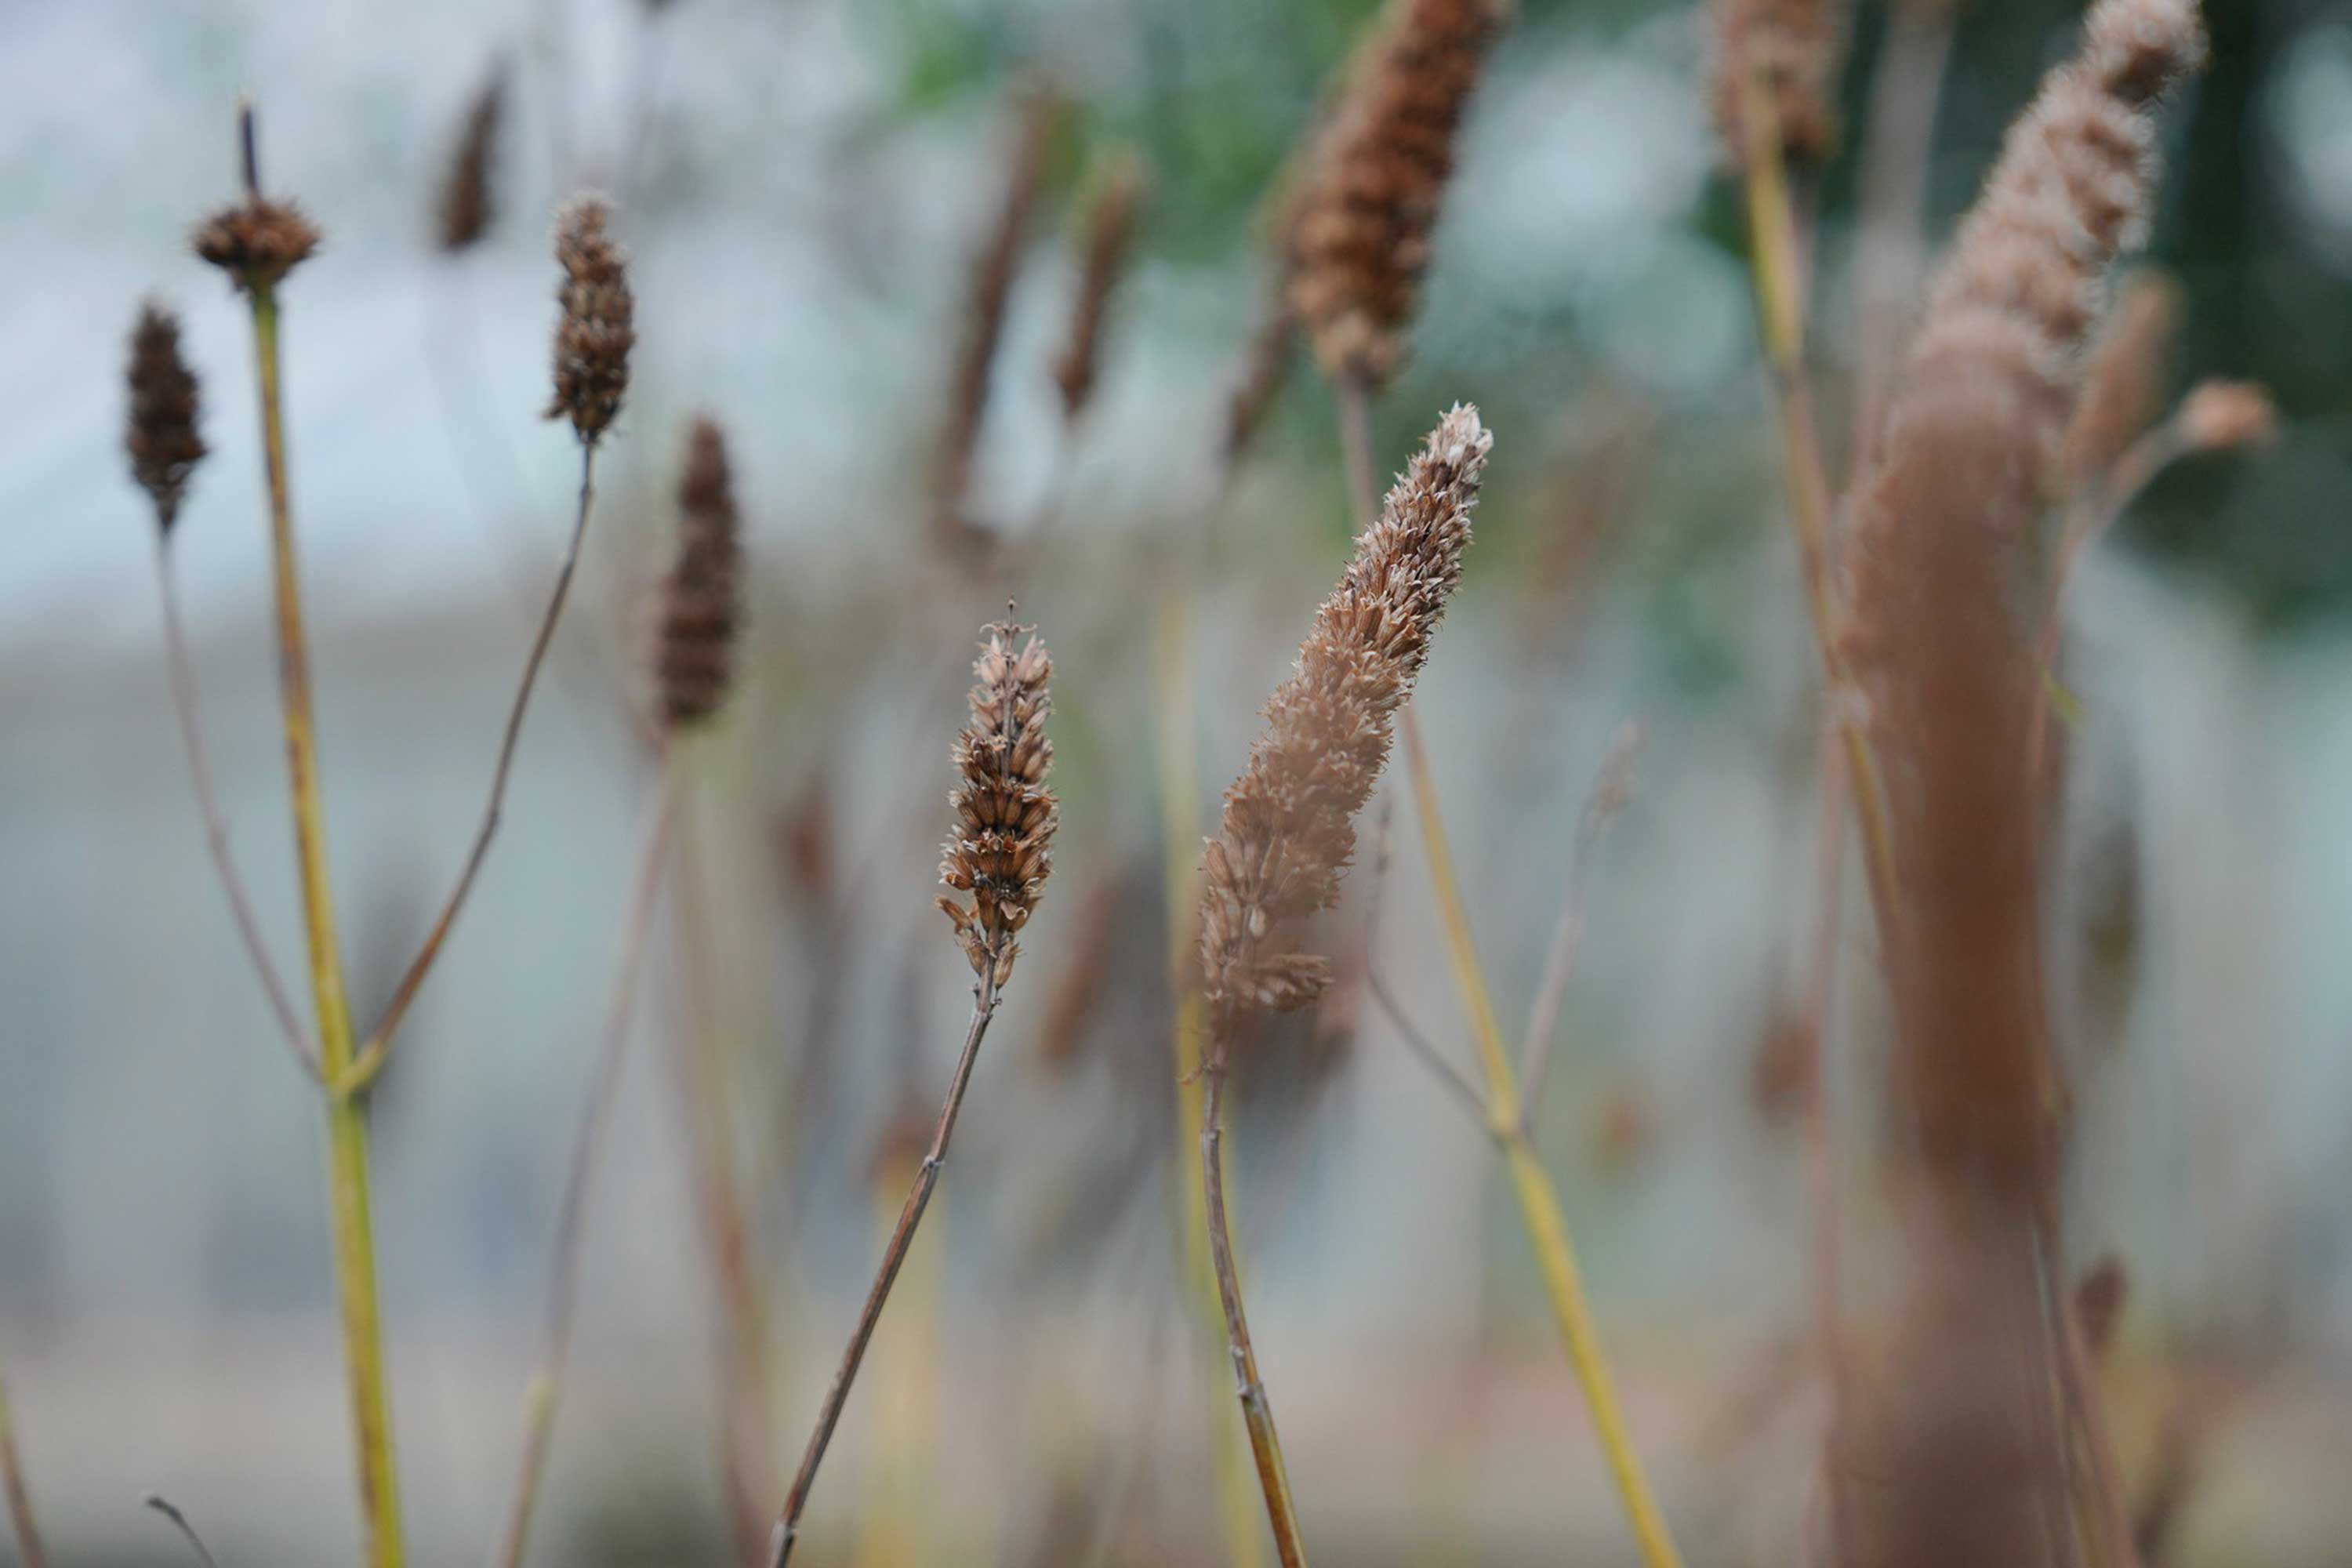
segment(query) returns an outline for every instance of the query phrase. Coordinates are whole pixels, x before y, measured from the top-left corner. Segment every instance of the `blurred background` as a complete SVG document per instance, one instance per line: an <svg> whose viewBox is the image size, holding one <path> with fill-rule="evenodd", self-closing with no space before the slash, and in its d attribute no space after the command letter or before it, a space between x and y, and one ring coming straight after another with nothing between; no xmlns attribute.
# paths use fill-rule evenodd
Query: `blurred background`
<svg viewBox="0 0 2352 1568"><path fill-rule="evenodd" d="M974 259L1007 180L1020 93L1048 83L1065 106L1021 256L967 500L975 524L1035 544L1020 601L1057 655L1058 867L988 1044L940 1194L856 1392L812 1511L811 1562L1026 1564L1227 1562L1213 1434L1236 1428L1221 1349L1182 1302L1165 956L1163 727L1187 733L1212 807L1348 550L1328 393L1303 363L1220 508L1214 470L1228 393L1268 293L1266 195L1370 0L422 0L0 6L0 1363L54 1561L182 1561L138 1498L170 1495L227 1564L346 1561L354 1546L345 1415L313 1090L287 1060L207 862L172 722L149 521L121 457L121 369L137 301L180 310L206 397L200 471L173 542L234 843L283 966L299 970L247 323L190 226L236 194L234 109L259 104L265 180L327 237L285 292L293 479L320 698L325 788L356 1010L373 1016L456 874L562 542L576 448L543 423L554 206L595 184L633 254L640 337L581 582L529 727L501 837L376 1094L379 1241L406 1516L422 1563L486 1555L504 1515L571 1131L586 1092L653 773L628 710L643 585L662 567L685 421L728 428L752 573L742 679L688 767L689 805L585 1243L573 1389L556 1429L537 1560L651 1564L727 1555L721 1384L744 1387L699 1213L684 1063L721 1065L733 1173L751 1226L765 1385L746 1396L781 1483L904 1193L909 1121L946 1085L970 975L931 910L969 642L1006 580L943 565L924 485ZM1815 711L1736 191L1706 120L1704 18L1691 5L1524 0L1474 98L1408 369L1374 412L1384 469L1456 398L1496 433L1477 547L1418 702L1506 1033L1516 1036L1565 898L1586 929L1538 1120L1641 1446L1692 1559L1710 1565L1801 1561L1822 1409L1806 1345L1806 1240L1786 1042L1814 906ZM2080 1115L2068 1192L2070 1243L2131 1281L2110 1376L2157 1562L2320 1565L2352 1561L2352 8L2336 0L2215 0L2213 69L2168 115L2149 258L2185 300L2167 384L2250 378L2284 414L2280 440L2174 465L2084 564L2066 682L2079 705L2055 892L2062 1023ZM1237 1221L1261 1351L1309 1535L1335 1563L1633 1561L1490 1149L1357 986L1251 1062L1232 1142ZM2072 3L1958 4L1924 173L1931 237L1970 200L2004 125L2073 42ZM1326 932L1467 1062L1410 809ZM1821 182L1814 353L1832 425L1862 352L1853 219L1885 7L1857 16L1844 109L1853 132ZM1149 166L1150 197L1107 326L1099 391L1066 422L1051 363L1078 281L1082 212L1122 152ZM1882 1039L1866 920L1852 919L1832 1016L1840 1172L1866 1233ZM505 72L486 237L458 255L436 244L436 198L483 84ZM1625 805L1580 857L1584 803L1612 749L1640 738ZM1192 714L1154 695L1171 635L1191 661Z"/></svg>

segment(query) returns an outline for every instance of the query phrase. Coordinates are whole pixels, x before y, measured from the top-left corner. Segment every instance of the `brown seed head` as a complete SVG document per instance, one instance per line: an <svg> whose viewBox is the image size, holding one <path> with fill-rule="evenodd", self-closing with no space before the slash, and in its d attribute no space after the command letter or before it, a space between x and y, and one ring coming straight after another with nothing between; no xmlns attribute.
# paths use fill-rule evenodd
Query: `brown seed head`
<svg viewBox="0 0 2352 1568"><path fill-rule="evenodd" d="M293 204L274 201L251 194L243 202L219 210L199 226L192 238L193 249L201 258L226 271L239 289L249 294L270 289L313 252L321 238L319 232Z"/></svg>
<svg viewBox="0 0 2352 1568"><path fill-rule="evenodd" d="M167 310L151 301L142 305L131 339L128 372L128 410L124 440L133 479L152 499L158 529L169 535L191 474L207 451L196 427L200 403L198 380L181 357L178 320Z"/></svg>
<svg viewBox="0 0 2352 1568"><path fill-rule="evenodd" d="M2196 450L2213 451L2266 447L2277 439L2281 417L2266 388L2256 383L2218 380L2199 383L2183 401L2175 417L2183 439Z"/></svg>
<svg viewBox="0 0 2352 1568"><path fill-rule="evenodd" d="M956 820L943 847L940 881L968 898L942 896L939 900L977 975L999 987L1007 982L1018 950L1017 935L1033 913L1051 868L1050 841L1058 825L1057 803L1045 782L1054 750L1042 727L1050 713L1051 658L1033 629L1007 622L985 626L969 699L971 714L951 752L959 778L950 798Z"/></svg>
<svg viewBox="0 0 2352 1568"><path fill-rule="evenodd" d="M1503 13L1496 0L1391 0L1389 12L1351 63L1343 95L1322 130L1288 208L1285 227L1290 303L1305 327L1327 377L1381 387L1397 371L1444 188L1453 168L1454 134Z"/></svg>
<svg viewBox="0 0 2352 1568"><path fill-rule="evenodd" d="M1448 596L1459 582L1473 507L1491 442L1474 407L1459 405L1447 413L1385 500L1381 517L1365 531L1338 587L1319 608L1294 669L1265 706L1265 726L1242 774L1225 795L1221 832L1206 845L1201 919L1205 995L1222 1028L1249 1011L1290 1011L1318 998L1333 978L1328 960L1296 950L1296 922L1335 902L1355 844L1354 818L1369 798L1390 750L1395 713L1407 701Z"/></svg>
<svg viewBox="0 0 2352 1568"><path fill-rule="evenodd" d="M1747 93L1755 81L1768 93L1783 158L1792 164L1811 164L1824 160L1835 143L1839 126L1834 102L1849 31L1851 0L1713 0L1710 70L1710 107L1729 163L1744 164L1748 138Z"/></svg>
<svg viewBox="0 0 2352 1568"><path fill-rule="evenodd" d="M1901 1076L1929 1166L2012 1187L2043 1180L2063 1103L2049 1047L2038 945L2040 793L2023 761L2040 675L2033 665L2034 539L2058 484L2059 443L2075 397L2075 372L2105 271L2137 224L2150 183L2147 83L2175 76L2201 58L2201 30L2185 0L2099 0L2081 55L2053 73L2014 129L1958 240L1897 384L1883 443L1861 486L1848 550L1850 622L1844 656L1864 700L1895 853L1894 908L1881 911L1902 1051Z"/></svg>
<svg viewBox="0 0 2352 1568"><path fill-rule="evenodd" d="M471 102L446 174L436 209L438 247L451 255L470 248L483 237L495 216L492 169L507 91L507 70L502 60L497 63Z"/></svg>
<svg viewBox="0 0 2352 1568"><path fill-rule="evenodd" d="M709 718L725 701L732 679L734 644L739 625L741 567L739 522L722 430L709 418L696 418L689 426L677 491L679 520L677 557L663 584L655 674L664 723L672 730Z"/></svg>
<svg viewBox="0 0 2352 1568"><path fill-rule="evenodd" d="M1086 219L1085 258L1078 294L1073 312L1067 342L1055 363L1054 376L1062 394L1066 421L1076 422L1091 398L1097 374L1101 338L1108 300L1128 262L1147 192L1146 170L1139 158L1129 153L1115 161L1089 206Z"/></svg>
<svg viewBox="0 0 2352 1568"><path fill-rule="evenodd" d="M553 339L551 398L544 417L571 419L581 440L593 446L609 426L620 408L628 381L628 356L635 341L633 297L626 278L626 255L605 233L611 208L601 197L578 197L560 213L554 255L566 276L556 295L562 310Z"/></svg>
<svg viewBox="0 0 2352 1568"><path fill-rule="evenodd" d="M1026 241L1060 120L1061 100L1049 89L1037 86L1024 94L996 217L973 261L963 331L950 374L946 417L931 475L934 531L947 542L969 542L971 528L962 512L980 432L986 412L990 379L1014 275Z"/></svg>
<svg viewBox="0 0 2352 1568"><path fill-rule="evenodd" d="M2067 489L2077 491L2102 482L2121 455L2161 416L2166 391L2167 361L2181 311L2180 288L2168 277L2153 271L2137 274L2123 289L2094 348L2084 376L2083 390L2064 437L2063 463Z"/></svg>

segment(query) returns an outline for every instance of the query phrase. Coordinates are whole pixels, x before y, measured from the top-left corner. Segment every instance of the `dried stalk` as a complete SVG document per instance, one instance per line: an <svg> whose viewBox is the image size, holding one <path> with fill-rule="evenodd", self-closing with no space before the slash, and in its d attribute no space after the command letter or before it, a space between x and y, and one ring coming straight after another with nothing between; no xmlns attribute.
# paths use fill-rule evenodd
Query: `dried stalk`
<svg viewBox="0 0 2352 1568"><path fill-rule="evenodd" d="M217 1568L217 1563L207 1547L180 1508L161 1494L150 1494L142 1499L143 1505L162 1516L185 1542L205 1568Z"/></svg>
<svg viewBox="0 0 2352 1568"><path fill-rule="evenodd" d="M249 894L230 851L228 824L219 803L201 731L199 697L170 560L169 535L158 531L156 565L172 694L207 846L234 922L282 1033L299 1067L313 1081L321 1081L318 1048L301 1021L288 987L268 949Z"/></svg>
<svg viewBox="0 0 2352 1568"><path fill-rule="evenodd" d="M526 1392L524 1432L515 1491L497 1562L504 1568L520 1568L525 1559L530 1524L540 1489L555 1415L563 1392L578 1293L579 1256L588 1205L623 1072L636 986L657 902L677 807L677 773L665 763L643 842L587 1099L572 1145L559 1214L545 1314L541 1357Z"/></svg>
<svg viewBox="0 0 2352 1568"><path fill-rule="evenodd" d="M1639 725L1629 723L1621 729L1602 762L1582 809L1566 877L1561 908L1520 1055L1520 1081L1530 1123L1541 1099L1555 1046L1559 1019L1585 928L1585 898L1588 860L1600 837L1626 798L1633 763L1644 737Z"/></svg>
<svg viewBox="0 0 2352 1568"><path fill-rule="evenodd" d="M30 1494L16 1442L13 1416L5 1384L0 1384L0 1490L5 1490L12 1527L24 1568L46 1568L47 1560L33 1510Z"/></svg>

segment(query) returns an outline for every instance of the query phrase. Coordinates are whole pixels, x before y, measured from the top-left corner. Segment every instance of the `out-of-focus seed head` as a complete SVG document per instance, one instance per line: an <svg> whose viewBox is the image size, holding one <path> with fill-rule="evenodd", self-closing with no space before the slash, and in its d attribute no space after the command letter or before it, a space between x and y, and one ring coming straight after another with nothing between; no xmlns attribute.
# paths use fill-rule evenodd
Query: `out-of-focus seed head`
<svg viewBox="0 0 2352 1568"><path fill-rule="evenodd" d="M1710 100L1716 126L1728 162L1736 167L1747 162L1750 83L1767 94L1783 159L1794 165L1812 164L1825 159L1835 144L1838 130L1835 97L1850 26L1850 0L1715 0L1712 9Z"/></svg>
<svg viewBox="0 0 2352 1568"><path fill-rule="evenodd" d="M709 418L697 418L689 426L677 491L679 522L677 557L663 584L655 675L664 723L672 730L708 719L722 705L731 684L740 613L741 566L739 521L722 430Z"/></svg>
<svg viewBox="0 0 2352 1568"><path fill-rule="evenodd" d="M125 443L133 479L152 500L158 528L168 536L193 471L207 452L197 430L201 386L181 355L179 322L169 310L152 301L142 305L130 342Z"/></svg>
<svg viewBox="0 0 2352 1568"><path fill-rule="evenodd" d="M238 289L249 294L272 289L294 268L311 255L321 239L319 231L293 204L252 195L243 202L219 210L199 226L190 242L198 257L227 272Z"/></svg>
<svg viewBox="0 0 2352 1568"><path fill-rule="evenodd" d="M982 984L1000 986L1007 982L1019 950L1017 936L1034 911L1051 868L1050 842L1058 825L1057 803L1046 782L1054 750L1043 726L1051 710L1051 658L1033 629L1006 621L985 626L969 699L971 714L951 752L959 780L950 797L955 822L943 847L940 880L959 896L940 896L938 906L949 916L960 944Z"/></svg>
<svg viewBox="0 0 2352 1568"><path fill-rule="evenodd" d="M1104 325L1110 297L1125 269L1147 194L1148 179L1141 159L1129 153L1114 162L1087 211L1083 270L1067 340L1054 365L1054 376L1062 395L1066 420L1075 422L1088 404L1096 385Z"/></svg>
<svg viewBox="0 0 2352 1568"><path fill-rule="evenodd" d="M628 382L628 357L634 343L634 302L626 274L626 254L606 233L611 208L603 198L591 195L574 199L559 216L554 255L565 275L556 295L562 310L553 339L551 398L544 416L570 419L582 441L594 446L620 410Z"/></svg>
<svg viewBox="0 0 2352 1568"><path fill-rule="evenodd" d="M2175 416L2183 441L2197 450L2214 451L2266 447L2277 439L2280 428L2279 411L2266 388L2253 382L2210 380L2194 386Z"/></svg>
<svg viewBox="0 0 2352 1568"><path fill-rule="evenodd" d="M495 216L494 163L506 99L508 72L503 60L497 63L469 105L446 174L436 206L437 244L442 252L453 254L468 249L483 238Z"/></svg>

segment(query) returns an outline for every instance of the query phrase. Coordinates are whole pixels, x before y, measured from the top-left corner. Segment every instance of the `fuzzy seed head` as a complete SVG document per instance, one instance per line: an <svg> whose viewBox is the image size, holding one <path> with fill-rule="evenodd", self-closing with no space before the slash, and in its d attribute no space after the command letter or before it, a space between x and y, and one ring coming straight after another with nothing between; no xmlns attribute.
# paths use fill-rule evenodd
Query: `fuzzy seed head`
<svg viewBox="0 0 2352 1568"><path fill-rule="evenodd" d="M1089 402L1096 384L1103 329L1110 296L1126 267L1146 196L1147 178L1141 161L1130 154L1116 162L1087 210L1082 277L1067 342L1055 361L1053 373L1063 399L1066 421L1076 422Z"/></svg>
<svg viewBox="0 0 2352 1568"><path fill-rule="evenodd" d="M1398 371L1443 196L1453 168L1456 131L1503 14L1496 0L1391 0L1389 12L1352 61L1342 97L1315 145L1285 218L1289 298L1328 378L1381 387Z"/></svg>
<svg viewBox="0 0 2352 1568"><path fill-rule="evenodd" d="M544 417L570 419L582 441L594 446L619 412L627 384L629 354L635 342L633 298L626 277L626 253L606 235L610 205L598 196L583 196L568 205L559 216L554 255L565 275L556 295L562 310L552 342L552 395Z"/></svg>
<svg viewBox="0 0 2352 1568"><path fill-rule="evenodd" d="M971 712L951 752L959 781L949 797L955 820L943 847L940 881L956 892L937 900L953 925L958 942L982 982L1002 987L1007 981L1019 950L1017 935L1033 913L1051 868L1050 842L1058 825L1057 803L1046 782L1054 750L1043 726L1050 712L1051 658L1033 629L1008 621L985 626L968 702Z"/></svg>
<svg viewBox="0 0 2352 1568"><path fill-rule="evenodd" d="M443 253L455 254L469 248L482 240L496 215L492 173L506 99L507 75L502 62L493 70L470 104L445 177L436 209L437 243Z"/></svg>
<svg viewBox="0 0 2352 1568"><path fill-rule="evenodd" d="M676 560L663 584L655 666L656 682L664 725L672 730L706 720L723 704L732 680L734 647L739 626L741 570L739 520L722 429L709 418L696 418L688 427L677 492L679 522Z"/></svg>
<svg viewBox="0 0 2352 1568"><path fill-rule="evenodd" d="M130 342L125 443L133 479L152 500L158 529L168 536L193 471L208 451L196 429L201 397L198 380L181 356L178 320L167 310L151 301L142 305Z"/></svg>
<svg viewBox="0 0 2352 1568"><path fill-rule="evenodd" d="M2076 492L2102 482L2123 453L2155 424L2163 413L2168 360L2182 309L2179 286L2160 273L2144 272L2134 276L2121 291L2093 349L2083 379L2083 391L2064 436L2063 460L2066 488Z"/></svg>
<svg viewBox="0 0 2352 1568"><path fill-rule="evenodd" d="M1759 85L1769 98L1783 158L1795 166L1815 163L1825 158L1835 144L1839 126L1834 102L1849 31L1851 0L1713 0L1709 97L1714 119L1729 163L1736 167L1747 162L1748 91Z"/></svg>
<svg viewBox="0 0 2352 1568"><path fill-rule="evenodd" d="M1474 407L1458 405L1447 413L1385 499L1381 516L1363 534L1337 588L1319 608L1292 672L1264 709L1265 724L1243 773L1224 796L1221 831L1205 847L1201 938L1205 995L1221 1025L1252 1012L1293 1010L1317 999L1332 982L1329 960L1296 950L1297 921L1335 903L1355 846L1354 818L1368 801L1390 751L1396 712L1409 698L1448 597L1460 580L1471 515L1491 441Z"/></svg>
<svg viewBox="0 0 2352 1568"><path fill-rule="evenodd" d="M2184 400L2176 416L2183 440L2195 450L2212 451L2255 448L2271 445L2279 437L2280 414L2267 389L2256 383L2209 380L2195 386Z"/></svg>
<svg viewBox="0 0 2352 1568"><path fill-rule="evenodd" d="M239 290L251 294L274 288L291 269L310 256L320 243L320 234L296 205L251 195L243 202L219 210L196 228L191 242L196 256L227 272Z"/></svg>

